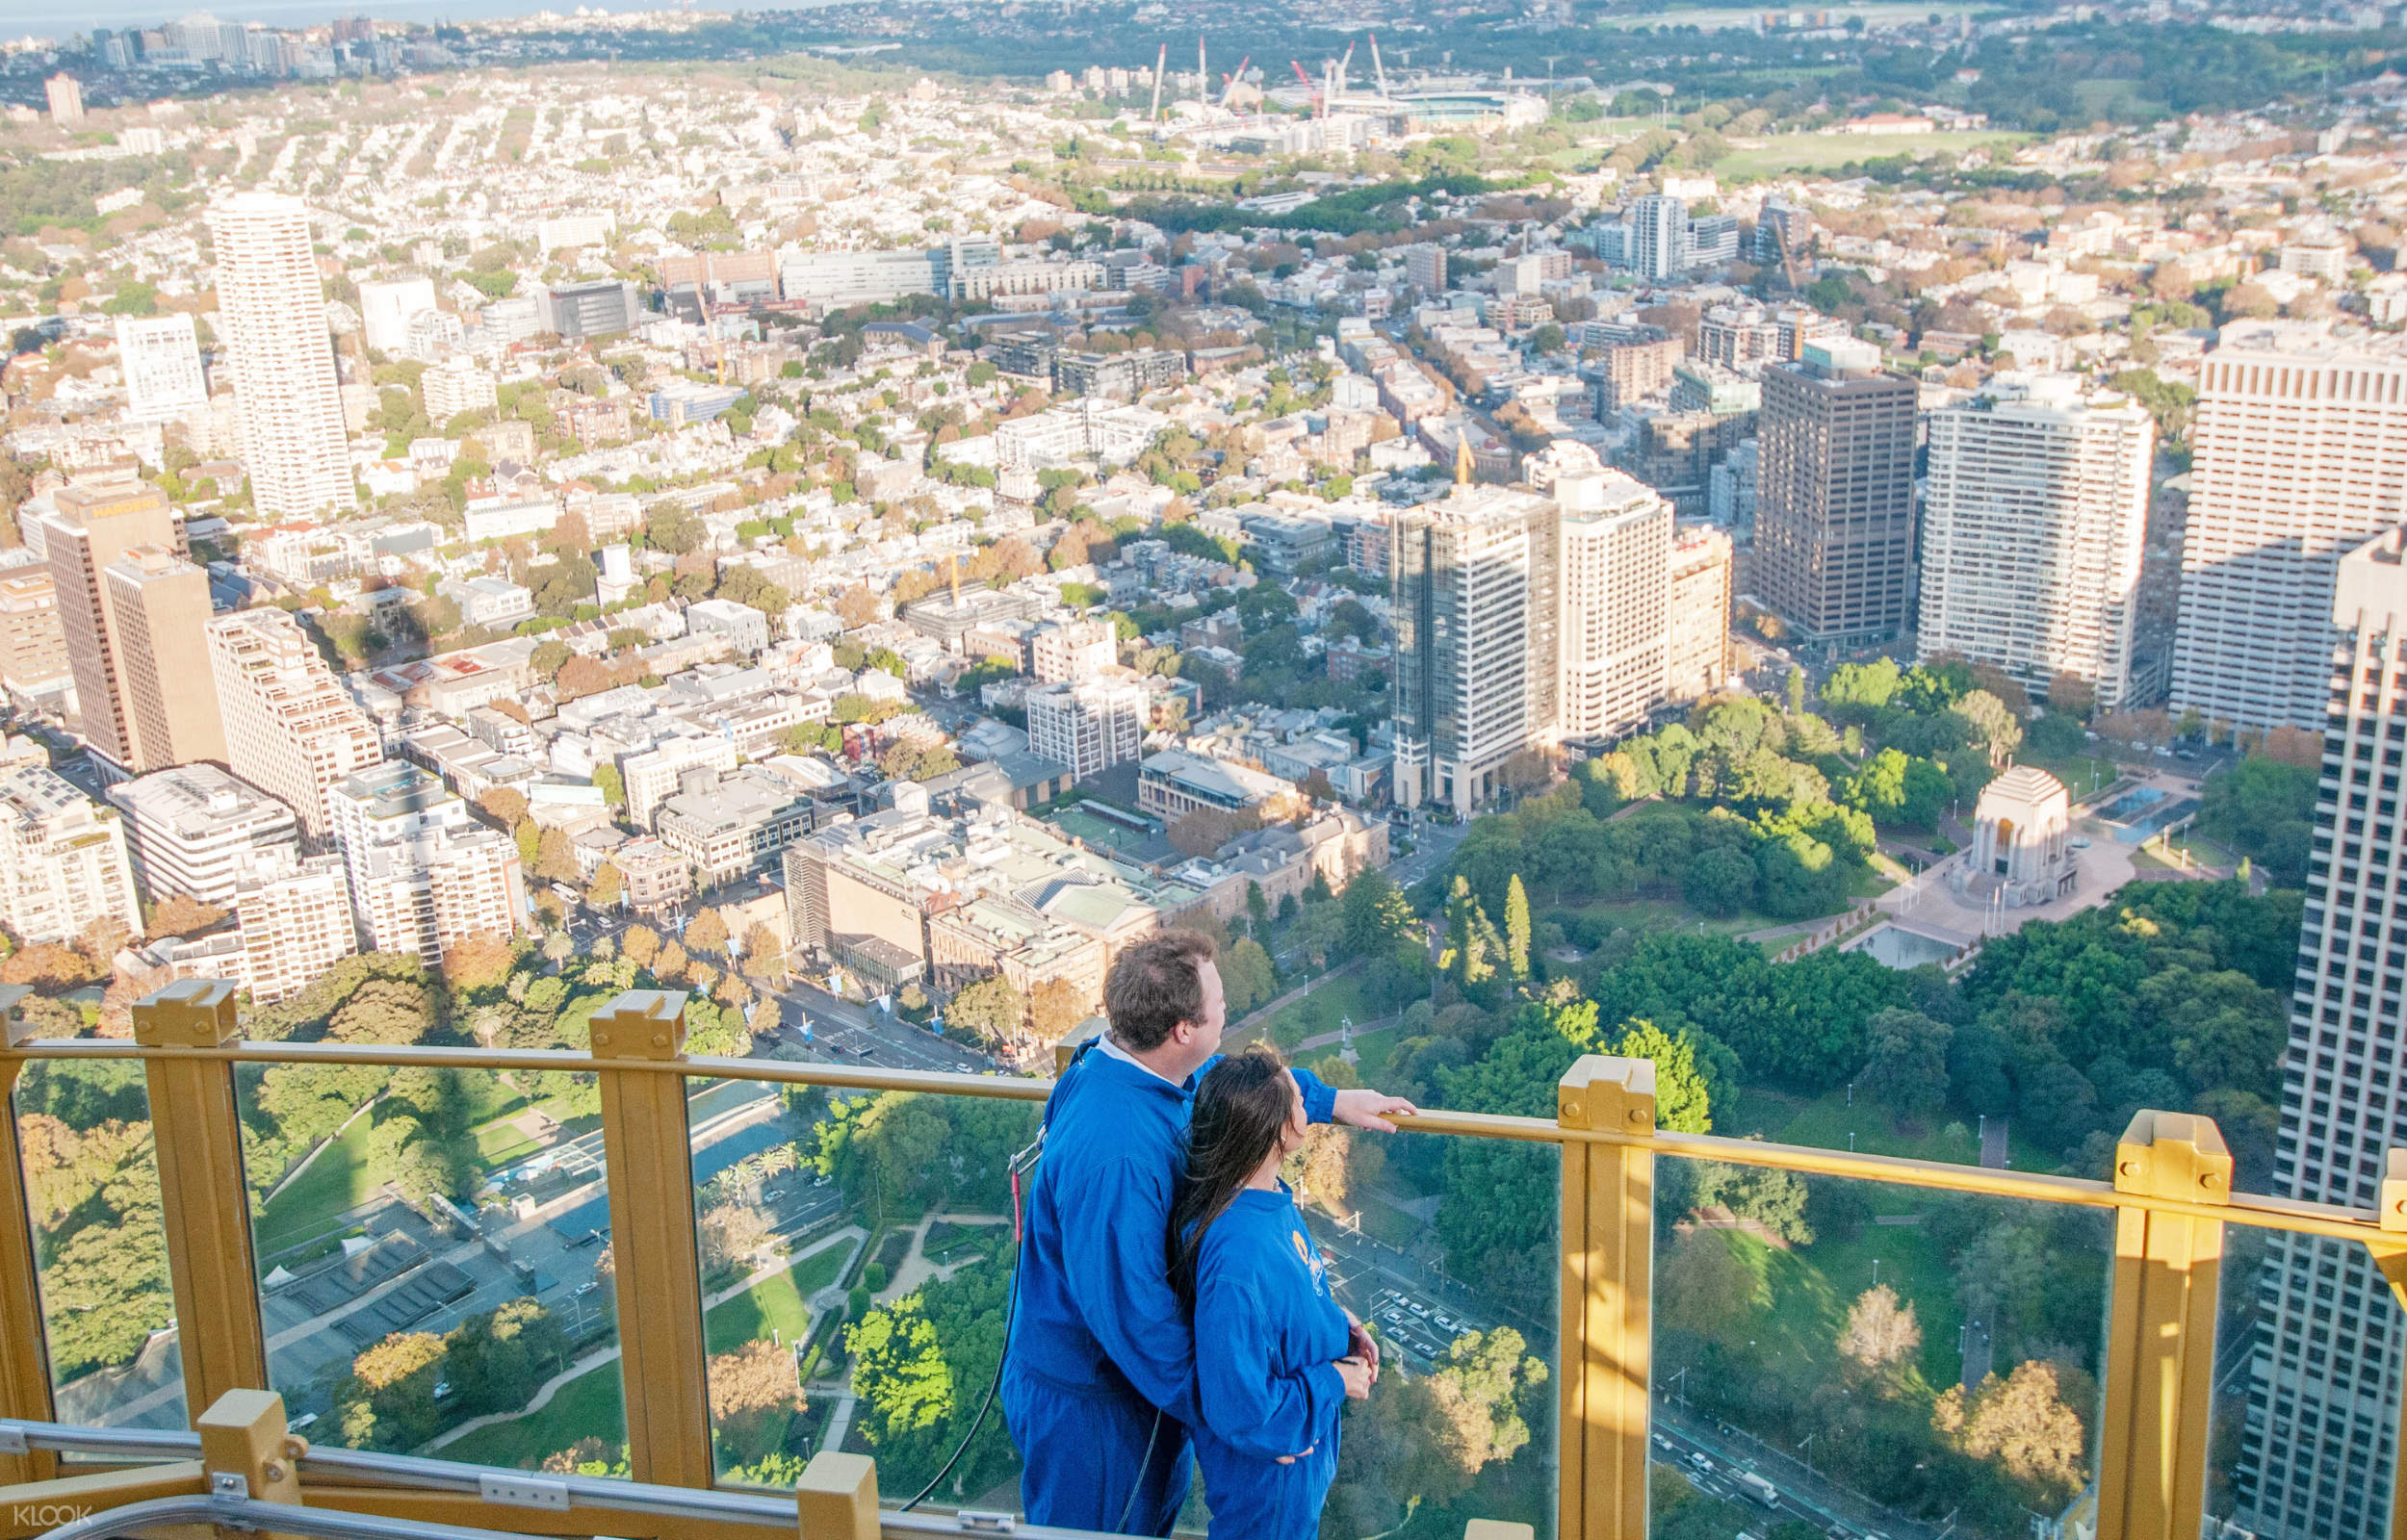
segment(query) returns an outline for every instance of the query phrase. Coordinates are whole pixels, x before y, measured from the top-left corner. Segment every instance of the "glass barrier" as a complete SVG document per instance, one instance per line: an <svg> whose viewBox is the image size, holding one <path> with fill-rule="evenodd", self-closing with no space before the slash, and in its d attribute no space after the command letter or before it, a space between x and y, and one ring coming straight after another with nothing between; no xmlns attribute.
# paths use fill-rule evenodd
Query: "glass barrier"
<svg viewBox="0 0 2407 1540"><path fill-rule="evenodd" d="M59 1420L84 1424L177 1429L189 1427L143 1067L135 1062L61 1061L31 1062L21 1069L13 1098L29 1196L44 1327Z"/></svg>
<svg viewBox="0 0 2407 1540"><path fill-rule="evenodd" d="M1652 1526L1657 1537L1807 1536L1804 1525L1836 1540L2053 1537L2074 1530L2094 1484L2102 1408L2099 1376L2112 1249L2112 1216L2101 1210L1978 1198L1715 1162L1662 1158L1657 1165Z"/></svg>
<svg viewBox="0 0 2407 1540"><path fill-rule="evenodd" d="M2227 1225L2221 1279L2206 1511L2208 1535L2382 1535L2390 1532L2402 1347L2407 1345L2407 1320L2364 1245Z"/></svg>
<svg viewBox="0 0 2407 1540"><path fill-rule="evenodd" d="M372 1065L243 1064L236 1069L272 1385L284 1396L293 1426L320 1444L586 1474L625 1474L625 1424L618 1373L598 1094L592 1075Z"/></svg>

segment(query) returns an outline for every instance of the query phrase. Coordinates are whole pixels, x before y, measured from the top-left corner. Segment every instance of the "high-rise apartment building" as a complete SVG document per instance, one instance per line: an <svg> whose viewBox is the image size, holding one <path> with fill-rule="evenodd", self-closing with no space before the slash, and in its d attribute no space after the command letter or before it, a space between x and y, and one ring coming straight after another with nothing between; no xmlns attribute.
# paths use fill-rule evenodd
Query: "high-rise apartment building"
<svg viewBox="0 0 2407 1540"><path fill-rule="evenodd" d="M2399 819L2398 783L2407 749L2407 532L2394 526L2332 562L2329 618L2340 637L2328 661L2321 783L2293 994L2273 1190L2277 1195L2367 1208L2377 1199L2385 1149L2407 1142L2407 1095L2393 1085L2407 1040L2400 996L2407 984L2407 824ZM2402 1355L2407 1340L2388 1286L2362 1245L2268 1230L2239 1460L2234 1471L2235 1522L2261 1535L2288 1540L2380 1540L2391 1533Z"/></svg>
<svg viewBox="0 0 2407 1540"><path fill-rule="evenodd" d="M87 119L79 80L62 72L46 79L44 83L47 104L55 124L61 127L81 127Z"/></svg>
<svg viewBox="0 0 2407 1540"><path fill-rule="evenodd" d="M294 813L312 853L329 849L332 832L326 795L334 784L382 762L382 746L376 728L339 683L297 621L280 609L263 607L218 617L207 626L206 647L224 732L226 763L236 776L283 802Z"/></svg>
<svg viewBox="0 0 2407 1540"><path fill-rule="evenodd" d="M209 583L204 571L161 546L134 546L103 572L111 635L119 654L126 713L133 731L133 755L126 764L138 774L197 760L222 760L226 749L213 680L200 663L205 654L204 629L212 612Z"/></svg>
<svg viewBox="0 0 2407 1540"><path fill-rule="evenodd" d="M1406 271L1408 283L1425 295L1435 295L1442 293L1448 288L1448 256L1444 246L1436 244L1422 244L1408 247L1406 253Z"/></svg>
<svg viewBox="0 0 2407 1540"><path fill-rule="evenodd" d="M220 323L236 388L243 451L258 510L273 520L354 506L344 414L306 209L298 198L253 192L228 195L210 206L207 220L214 245Z"/></svg>
<svg viewBox="0 0 2407 1540"><path fill-rule="evenodd" d="M57 694L73 680L65 638L60 620L55 580L46 567L24 567L0 574L0 681L14 699L28 701Z"/></svg>
<svg viewBox="0 0 2407 1540"><path fill-rule="evenodd" d="M2229 326L2200 368L2170 708L2251 731L2290 726L2313 730L2322 722L2328 658L2336 638L2327 618L2340 555L2398 520L2407 492L2407 344L2395 335L2341 340L2315 322L2261 322Z"/></svg>
<svg viewBox="0 0 2407 1540"><path fill-rule="evenodd" d="M1084 780L1103 773L1115 764L1139 758L1150 704L1145 690L1131 678L1093 677L1078 680L1053 683L1030 689L1024 701L1030 752L1069 768L1074 779Z"/></svg>
<svg viewBox="0 0 2407 1540"><path fill-rule="evenodd" d="M117 317L115 328L127 397L126 417L138 421L168 421L208 405L208 394L201 367L194 316L181 312L154 317Z"/></svg>
<svg viewBox="0 0 2407 1540"><path fill-rule="evenodd" d="M1806 343L1801 362L1763 369L1753 586L1773 610L1807 641L1873 639L1894 634L1909 621L1914 544L1913 482L1918 390L1915 380L1882 372L1878 348L1870 343L1829 339Z"/></svg>
<svg viewBox="0 0 2407 1540"><path fill-rule="evenodd" d="M1691 264L1688 248L1689 219L1686 204L1679 198L1659 194L1652 194L1635 199L1626 218L1628 266L1643 278L1664 279L1684 272Z"/></svg>
<svg viewBox="0 0 2407 1540"><path fill-rule="evenodd" d="M2147 411L2127 398L2086 391L2071 376L2005 373L1973 398L1930 415L1924 501L1918 638L1922 657L1947 654L1998 665L2038 698L2060 672L2094 683L2099 707L2117 710L2129 697L2154 448L2154 422Z"/></svg>
<svg viewBox="0 0 2407 1540"><path fill-rule="evenodd" d="M1668 567L1674 524L1673 507L1654 491L1622 472L1603 470L1582 447L1557 444L1550 453L1567 459L1574 451L1589 464L1563 469L1552 477L1552 490L1560 510L1560 620L1558 654L1559 732L1566 740L1598 745L1639 725L1665 696L1669 619Z"/></svg>
<svg viewBox="0 0 2407 1540"><path fill-rule="evenodd" d="M697 732L688 734L663 738L647 751L622 757L619 767L625 791L627 820L639 829L651 829L658 807L679 789L683 777L690 770L705 769L721 774L735 769L739 756L733 742L719 733Z"/></svg>
<svg viewBox="0 0 2407 1540"><path fill-rule="evenodd" d="M462 800L436 778L411 764L395 760L348 778L333 786L327 800L347 873L354 918L366 948L380 951L414 952L431 964L472 936L511 936L525 924L525 895L518 846L510 836L475 819Z"/></svg>
<svg viewBox="0 0 2407 1540"><path fill-rule="evenodd" d="M162 770L110 786L107 798L126 815L140 886L154 904L174 893L222 908L230 906L240 883L258 857L281 852L299 859L299 831L291 808L214 764L196 763Z"/></svg>
<svg viewBox="0 0 2407 1540"><path fill-rule="evenodd" d="M67 941L82 936L93 923L107 921L134 932L142 927L136 886L122 825L116 808L95 803L46 766L26 764L0 778L0 923L23 942Z"/></svg>
<svg viewBox="0 0 2407 1540"><path fill-rule="evenodd" d="M108 568L135 547L180 549L180 527L165 496L155 487L133 478L77 482L53 493L53 513L37 517L77 694L83 734L93 750L120 766L135 767L139 756L130 684L110 604L105 574Z"/></svg>
<svg viewBox="0 0 2407 1540"><path fill-rule="evenodd" d="M1666 698L1674 701L1692 701L1721 688L1729 677L1730 620L1733 601L1734 556L1732 537L1721 529L1702 525L1680 527L1674 534L1669 559L1669 625L1666 664Z"/></svg>
<svg viewBox="0 0 2407 1540"><path fill-rule="evenodd" d="M1397 637L1395 800L1409 808L1433 801L1467 813L1495 793L1504 762L1556 727L1560 519L1552 499L1531 491L1472 483L1464 450L1450 497L1401 513L1395 523L1392 616Z"/></svg>
<svg viewBox="0 0 2407 1540"><path fill-rule="evenodd" d="M243 942L244 983L257 1004L270 1004L298 992L337 962L358 951L345 861L335 855L303 859L287 851L253 854L243 860L230 900Z"/></svg>

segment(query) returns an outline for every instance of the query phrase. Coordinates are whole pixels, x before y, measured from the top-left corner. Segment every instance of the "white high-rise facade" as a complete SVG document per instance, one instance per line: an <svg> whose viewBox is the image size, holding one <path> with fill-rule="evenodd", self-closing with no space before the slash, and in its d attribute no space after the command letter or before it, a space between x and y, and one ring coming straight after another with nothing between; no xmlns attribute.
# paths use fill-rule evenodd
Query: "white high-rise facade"
<svg viewBox="0 0 2407 1540"><path fill-rule="evenodd" d="M1628 266L1644 278L1666 278L1680 274L1691 265L1688 247L1689 218L1687 207L1680 198L1652 193L1633 201L1627 220L1629 233L1627 237Z"/></svg>
<svg viewBox="0 0 2407 1540"><path fill-rule="evenodd" d="M242 449L259 512L274 520L355 506L339 386L306 209L299 199L263 192L240 192L213 203L206 218L214 244L220 323L236 386Z"/></svg>
<svg viewBox="0 0 2407 1540"><path fill-rule="evenodd" d="M358 952L345 861L335 855L302 859L287 851L255 854L245 860L231 899L244 945L244 982L257 1004L269 1004L298 992L340 960Z"/></svg>
<svg viewBox="0 0 2407 1540"><path fill-rule="evenodd" d="M167 421L206 406L208 396L200 362L194 321L190 314L176 313L155 317L119 317L116 323L120 368L127 394L126 417L139 421Z"/></svg>
<svg viewBox="0 0 2407 1540"><path fill-rule="evenodd" d="M1922 657L1950 654L1999 666L2039 697L2059 672L2092 681L2100 708L2118 709L2128 697L2154 446L2154 422L2145 410L2126 398L2086 392L2070 376L2004 373L1975 398L1930 415L1924 504L1919 634Z"/></svg>
<svg viewBox="0 0 2407 1540"><path fill-rule="evenodd" d="M298 622L280 608L261 607L218 617L206 625L208 655L223 724L226 762L237 776L282 801L295 814L311 851L326 851L331 835L326 793L336 783L383 760L381 741L375 726L339 683Z"/></svg>
<svg viewBox="0 0 2407 1540"><path fill-rule="evenodd" d="M2407 501L2407 344L2395 335L2337 338L2315 322L2259 322L2228 326L2201 367L2192 438L2194 450L2172 673L2171 709L2251 730L2321 727L2334 629L2330 621L2335 569L2342 554L2398 520Z"/></svg>
<svg viewBox="0 0 2407 1540"><path fill-rule="evenodd" d="M2396 1082L2407 1039L2400 995L2407 987L2407 823L2400 819L2398 786L2407 754L2407 539L2395 526L2333 561L2329 618L2339 638L2327 659L2321 783L2300 938L2272 1192L2280 1196L2369 1209L2378 1195L2386 1148L2407 1142L2407 1089ZM2403 1340L2398 1308L2364 1245L2267 1230L2241 1448L2233 1481L2239 1526L2278 1540L2380 1540L2391 1533Z"/></svg>
<svg viewBox="0 0 2407 1540"><path fill-rule="evenodd" d="M1666 697L1669 615L1669 567L1674 527L1673 508L1659 494L1623 473L1601 468L1583 447L1558 443L1549 452L1562 461L1578 455L1589 463L1561 471L1552 477L1552 490L1562 511L1559 658L1560 732L1566 741L1602 743L1637 726Z"/></svg>
<svg viewBox="0 0 2407 1540"><path fill-rule="evenodd" d="M142 924L132 862L117 809L94 801L44 765L25 764L0 778L0 921L22 942L71 941L102 920L137 932Z"/></svg>
<svg viewBox="0 0 2407 1540"><path fill-rule="evenodd" d="M525 896L518 847L512 837L475 819L463 802L438 780L411 763L394 761L349 778L335 786L327 798L347 871L353 912L363 942L372 950L415 953L431 964L472 936L511 936L525 924Z"/></svg>
<svg viewBox="0 0 2407 1540"><path fill-rule="evenodd" d="M363 283L358 286L363 341L369 348L398 358L407 349L410 322L419 315L438 308L433 282L427 277L416 276Z"/></svg>
<svg viewBox="0 0 2407 1540"><path fill-rule="evenodd" d="M1093 677L1075 681L1055 682L1028 691L1025 706L1030 752L1069 767L1074 780L1100 775L1117 763L1140 757L1149 698L1133 678Z"/></svg>

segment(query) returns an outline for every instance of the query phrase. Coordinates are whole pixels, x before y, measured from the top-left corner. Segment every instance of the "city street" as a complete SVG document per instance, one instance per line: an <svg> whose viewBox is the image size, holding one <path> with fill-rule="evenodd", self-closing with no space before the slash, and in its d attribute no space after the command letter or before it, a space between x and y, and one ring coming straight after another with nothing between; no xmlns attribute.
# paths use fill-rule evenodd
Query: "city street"
<svg viewBox="0 0 2407 1540"><path fill-rule="evenodd" d="M835 1063L857 1063L888 1068L963 1072L989 1072L1008 1067L991 1057L899 1018L880 1013L874 1005L845 1001L806 981L794 980L778 996L785 1008L781 1036L788 1043L810 1048ZM802 1034L807 1021L812 1036L807 1040Z"/></svg>

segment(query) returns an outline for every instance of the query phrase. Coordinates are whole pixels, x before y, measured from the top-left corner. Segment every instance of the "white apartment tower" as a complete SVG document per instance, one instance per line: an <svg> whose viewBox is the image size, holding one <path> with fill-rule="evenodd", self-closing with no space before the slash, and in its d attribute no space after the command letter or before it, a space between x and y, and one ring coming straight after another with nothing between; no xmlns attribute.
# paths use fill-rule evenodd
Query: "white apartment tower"
<svg viewBox="0 0 2407 1540"><path fill-rule="evenodd" d="M381 763L384 755L376 729L341 685L295 619L280 609L262 607L217 617L206 628L208 654L224 729L226 762L233 773L292 808L310 851L330 849L328 789L351 775Z"/></svg>
<svg viewBox="0 0 2407 1540"><path fill-rule="evenodd" d="M243 450L259 512L277 520L355 506L343 410L307 213L300 199L264 192L239 192L213 203L206 218L214 245L220 322L236 387Z"/></svg>
<svg viewBox="0 0 2407 1540"><path fill-rule="evenodd" d="M1032 679L1048 683L1091 678L1117 665L1118 658L1116 634L1110 623L1098 620L1081 620L1039 629L1030 639Z"/></svg>
<svg viewBox="0 0 2407 1540"><path fill-rule="evenodd" d="M175 313L155 317L120 317L115 321L120 367L127 394L126 417L138 421L168 421L208 405L208 395L200 362L194 320L189 313Z"/></svg>
<svg viewBox="0 0 2407 1540"><path fill-rule="evenodd" d="M2407 1087L2395 1082L2407 1039L2400 999L2407 981L2407 824L2400 819L2398 785L2407 755L2407 532L2394 526L2332 562L2330 617L2339 638L2327 661L2324 754L2291 1019L2273 1194L2366 1209L2376 1202L2386 1148L2407 1142ZM2290 1540L2379 1540L2391 1534L2403 1331L2390 1290L2362 1245L2268 1231L2240 1456L2234 1475L2235 1522L2261 1535Z"/></svg>
<svg viewBox="0 0 2407 1540"><path fill-rule="evenodd" d="M263 855L299 856L299 831L291 808L213 764L201 762L163 770L108 787L107 798L126 814L142 889L155 904L170 894L182 894L221 909L230 906L246 870Z"/></svg>
<svg viewBox="0 0 2407 1540"><path fill-rule="evenodd" d="M1451 496L1399 514L1393 531L1393 617L1397 637L1395 800L1408 808L1434 801L1468 814L1498 790L1500 767L1515 754L1553 732L1556 728L1559 516L1552 498L1518 489L1472 484L1466 449L1462 452Z"/></svg>
<svg viewBox="0 0 2407 1540"><path fill-rule="evenodd" d="M1558 443L1550 452L1562 460L1576 452L1590 463L1555 473L1551 485L1561 512L1559 673L1560 732L1565 740L1601 744L1639 725L1667 695L1669 630L1669 565L1674 521L1672 506L1650 488L1620 472L1603 469L1583 447Z"/></svg>
<svg viewBox="0 0 2407 1540"><path fill-rule="evenodd" d="M1082 780L1101 774L1115 764L1140 757L1149 702L1146 691L1130 678L1091 677L1080 680L1058 682L1030 689L1025 700L1029 750L1069 768L1074 779Z"/></svg>
<svg viewBox="0 0 2407 1540"><path fill-rule="evenodd" d="M2059 672L2092 681L2100 708L2120 709L2128 696L2154 449L2154 422L2146 410L2126 398L2085 391L2071 376L2002 374L1974 398L1929 415L1918 642L1922 657L1950 654L1999 666L2039 697Z"/></svg>
<svg viewBox="0 0 2407 1540"><path fill-rule="evenodd" d="M2173 661L2170 708L2253 731L2287 725L2314 731L2323 722L2328 662L2337 636L2330 623L2334 578L2341 555L2398 521L2407 502L2407 343L2396 336L2339 338L2313 322L2257 322L2229 326L2202 365L2192 436L2194 452Z"/></svg>
<svg viewBox="0 0 2407 1540"><path fill-rule="evenodd" d="M511 837L474 819L465 803L435 778L412 764L396 760L350 777L334 786L327 799L347 872L354 918L365 945L375 951L413 952L432 964L464 939L482 935L509 937L525 924L525 896L518 847Z"/></svg>
<svg viewBox="0 0 2407 1540"><path fill-rule="evenodd" d="M1652 194L1635 199L1628 214L1626 245L1629 267L1643 277L1661 279L1683 273L1691 264L1688 248L1689 218L1687 207L1681 199L1661 194Z"/></svg>
<svg viewBox="0 0 2407 1540"><path fill-rule="evenodd" d="M98 921L109 921L137 932L142 924L133 871L121 821L114 808L95 803L49 768L29 763L0 778L0 922L23 942L69 941Z"/></svg>
<svg viewBox="0 0 2407 1540"><path fill-rule="evenodd" d="M243 942L245 982L256 1004L269 1004L295 994L335 963L358 951L345 861L335 855L302 859L282 851L246 859L230 898Z"/></svg>

